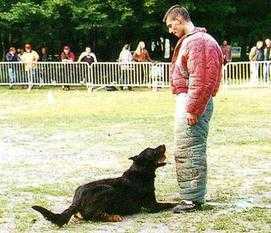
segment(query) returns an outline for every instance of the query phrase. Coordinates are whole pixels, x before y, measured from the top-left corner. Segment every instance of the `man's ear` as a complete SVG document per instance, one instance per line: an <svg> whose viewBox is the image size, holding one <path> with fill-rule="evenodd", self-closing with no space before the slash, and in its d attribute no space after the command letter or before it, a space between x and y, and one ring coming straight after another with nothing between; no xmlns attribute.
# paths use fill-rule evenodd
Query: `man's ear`
<svg viewBox="0 0 271 233"><path fill-rule="evenodd" d="M129 158L129 159L135 161L138 159L138 155L134 156Z"/></svg>

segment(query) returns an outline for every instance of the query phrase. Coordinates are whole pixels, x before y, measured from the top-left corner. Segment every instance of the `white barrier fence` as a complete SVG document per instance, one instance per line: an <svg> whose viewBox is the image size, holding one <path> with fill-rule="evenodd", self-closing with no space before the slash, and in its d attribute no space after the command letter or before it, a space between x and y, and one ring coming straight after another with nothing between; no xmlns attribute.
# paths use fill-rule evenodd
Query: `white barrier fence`
<svg viewBox="0 0 271 233"><path fill-rule="evenodd" d="M98 62L100 63L93 63L91 66L91 74L88 80L88 83L93 86L109 85L120 86L144 86L142 87L151 86L160 86L162 87L169 86L169 63L129 63L125 64L121 63L104 63Z"/></svg>
<svg viewBox="0 0 271 233"><path fill-rule="evenodd" d="M162 87L167 87L170 85L169 81L170 63L128 63L126 64L114 62L100 62L89 65L86 63L80 63L74 62L70 63L58 62L40 62L36 64L29 65L18 62L0 62L0 85L28 85L30 88L34 85L64 85L75 86L84 85L88 87L120 86L143 87L151 87L155 88ZM253 86L254 87L270 87L271 79L271 62L232 62L227 64L223 68L223 78L222 82L224 86L237 87Z"/></svg>
<svg viewBox="0 0 271 233"><path fill-rule="evenodd" d="M28 64L24 64L19 62L0 62L0 85L11 85L9 84L17 85L27 85L31 86L36 85L67 85L65 84L74 85L82 85L80 84L89 78L90 74L89 65L86 63L72 63L50 62L40 62L32 65Z"/></svg>
<svg viewBox="0 0 271 233"><path fill-rule="evenodd" d="M263 62L261 61L257 61L259 62L231 62L226 64L223 68L223 82L224 86L237 87L271 87L271 61L267 61Z"/></svg>

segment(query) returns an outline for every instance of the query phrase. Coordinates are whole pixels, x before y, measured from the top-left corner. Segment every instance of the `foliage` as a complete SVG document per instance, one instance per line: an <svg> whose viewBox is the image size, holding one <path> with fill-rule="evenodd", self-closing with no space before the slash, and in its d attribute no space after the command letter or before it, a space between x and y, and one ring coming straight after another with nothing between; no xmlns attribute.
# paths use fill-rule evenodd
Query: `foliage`
<svg viewBox="0 0 271 233"><path fill-rule="evenodd" d="M17 47L21 46L26 42L32 42L37 49L43 46L49 47L51 53L59 53L62 46L65 44L70 44L75 52L79 52L87 45L93 47L100 59L115 59L124 43L130 42L134 49L139 40L145 40L149 47L151 41L159 40L161 36L171 38L162 22L162 17L165 12L171 5L176 4L176 1L148 0L76 0L0 0L0 38L3 54L11 44ZM224 39L243 47L252 46L256 40L270 37L270 29L271 12L270 14L271 2L268 0L253 0L249 1L239 0L219 0L215 1L207 0L186 0L178 2L187 7L191 13L193 21L196 25L205 26L212 35L220 42Z"/></svg>

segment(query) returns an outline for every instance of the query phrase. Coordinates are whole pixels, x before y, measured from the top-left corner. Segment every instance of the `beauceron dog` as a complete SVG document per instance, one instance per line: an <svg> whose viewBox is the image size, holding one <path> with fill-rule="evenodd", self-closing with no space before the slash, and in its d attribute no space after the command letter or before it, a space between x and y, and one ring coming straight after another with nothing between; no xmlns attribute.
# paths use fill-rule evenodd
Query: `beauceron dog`
<svg viewBox="0 0 271 233"><path fill-rule="evenodd" d="M158 212L164 210L170 209L177 205L176 203L159 203L156 201L154 184L155 178L155 172L157 168L166 165L165 160L166 159L165 154L166 149L165 145L161 145L156 148L148 148L142 151L140 154L130 158L133 162L130 168L124 172L122 176L117 178L99 180L80 186L76 189L73 201L69 208L65 210L60 214L56 214L40 206L33 206L32 208L40 213L48 220L60 227L68 223L72 216L86 220L107 221L115 222L122 221L124 216L140 212L142 208L149 212Z"/></svg>

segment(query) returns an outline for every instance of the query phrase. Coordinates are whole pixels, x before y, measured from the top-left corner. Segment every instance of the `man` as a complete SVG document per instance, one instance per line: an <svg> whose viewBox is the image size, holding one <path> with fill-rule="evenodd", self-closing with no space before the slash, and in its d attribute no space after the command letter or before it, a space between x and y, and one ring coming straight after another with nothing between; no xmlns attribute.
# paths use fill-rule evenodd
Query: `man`
<svg viewBox="0 0 271 233"><path fill-rule="evenodd" d="M271 41L269 38L265 40L265 43L266 47L264 49L264 61L266 61L266 63L264 65L264 76L265 82L268 82L270 79L270 68L271 52Z"/></svg>
<svg viewBox="0 0 271 233"><path fill-rule="evenodd" d="M232 58L231 53L231 47L226 40L224 40L221 46L221 48L223 56L223 63L224 65L229 62L231 62Z"/></svg>
<svg viewBox="0 0 271 233"><path fill-rule="evenodd" d="M6 55L6 61L10 63L8 67L8 71L9 77L10 89L12 86L16 81L16 69L18 66L17 64L13 64L10 62L19 62L19 57L17 56L15 47L10 47L9 51Z"/></svg>
<svg viewBox="0 0 271 233"><path fill-rule="evenodd" d="M259 61L263 61L264 60L264 56L263 41L257 41L256 46L252 47L249 54L249 60L251 61L250 66L250 84L253 85L257 85L259 80L259 69L260 65Z"/></svg>
<svg viewBox="0 0 271 233"><path fill-rule="evenodd" d="M64 46L63 51L60 56L61 62L74 62L75 60L75 54L71 51L69 46L65 45L67 46Z"/></svg>
<svg viewBox="0 0 271 233"><path fill-rule="evenodd" d="M90 47L86 47L84 52L82 52L78 59L78 62L86 62L90 65L95 62L97 62L97 60L96 55L92 52Z"/></svg>
<svg viewBox="0 0 271 233"><path fill-rule="evenodd" d="M36 79L37 73L37 63L39 59L39 56L37 52L33 50L32 49L32 45L27 43L26 45L25 43L25 51L21 56L20 58L21 60L25 65L25 70L28 78L29 86L29 90L32 88L34 79ZM40 80L40 85L42 81L43 80Z"/></svg>
<svg viewBox="0 0 271 233"><path fill-rule="evenodd" d="M71 50L69 46L65 45L63 49L63 51L60 56L61 62L67 63L71 63L75 61L75 55ZM69 82L74 79L74 74L75 74L73 69L69 65L65 65L63 66L64 72L66 77L63 77ZM70 90L70 86L68 85L63 85L62 88L64 90ZM61 80L61 82L66 82L63 80Z"/></svg>
<svg viewBox="0 0 271 233"><path fill-rule="evenodd" d="M173 213L178 213L184 210L189 210L198 208L204 203L204 199L206 192L207 166L206 159L206 147L209 123L213 110L212 96L215 96L219 86L221 78L223 58L221 50L218 44L213 37L206 33L206 29L195 27L191 21L188 11L183 7L176 5L169 9L165 15L163 20L167 25L169 32L173 34L179 38L172 57L171 78L172 93L176 95L175 145L174 152L176 164L177 178L180 190L181 203L173 209Z"/></svg>

